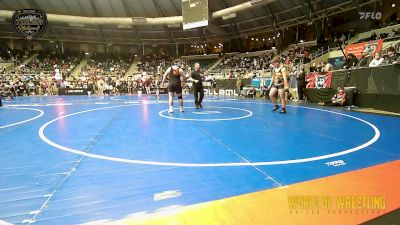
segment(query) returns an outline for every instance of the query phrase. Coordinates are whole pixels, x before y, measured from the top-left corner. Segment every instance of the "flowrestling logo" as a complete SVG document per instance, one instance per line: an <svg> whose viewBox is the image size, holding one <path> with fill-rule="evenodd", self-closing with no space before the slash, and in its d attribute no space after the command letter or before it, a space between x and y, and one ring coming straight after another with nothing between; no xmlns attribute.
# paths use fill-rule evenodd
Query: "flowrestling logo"
<svg viewBox="0 0 400 225"><path fill-rule="evenodd" d="M380 12L359 12L360 18L360 20L366 19L365 20L369 19L378 20L382 18L382 13Z"/></svg>
<svg viewBox="0 0 400 225"><path fill-rule="evenodd" d="M41 37L46 30L47 26L47 17L45 12L41 10L33 9L23 9L15 11L12 17L12 26L16 34L21 38L28 40L33 40Z"/></svg>

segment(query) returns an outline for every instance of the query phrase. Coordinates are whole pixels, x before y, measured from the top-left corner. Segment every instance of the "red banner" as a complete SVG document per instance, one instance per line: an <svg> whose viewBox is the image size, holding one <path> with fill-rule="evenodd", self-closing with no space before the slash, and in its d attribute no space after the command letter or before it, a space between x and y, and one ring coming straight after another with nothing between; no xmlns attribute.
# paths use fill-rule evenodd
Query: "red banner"
<svg viewBox="0 0 400 225"><path fill-rule="evenodd" d="M325 74L311 73L306 76L306 79L307 83L306 88L318 88L316 89L323 88L330 88L331 84L332 76L332 72L329 72Z"/></svg>
<svg viewBox="0 0 400 225"><path fill-rule="evenodd" d="M378 40L377 40L366 42L349 45L348 44L345 48L345 54L347 55L350 53L354 54L357 58L361 58L362 57L362 53L364 50L368 52L368 54L375 54L376 52L380 52L382 49L383 41L384 40L380 39Z"/></svg>

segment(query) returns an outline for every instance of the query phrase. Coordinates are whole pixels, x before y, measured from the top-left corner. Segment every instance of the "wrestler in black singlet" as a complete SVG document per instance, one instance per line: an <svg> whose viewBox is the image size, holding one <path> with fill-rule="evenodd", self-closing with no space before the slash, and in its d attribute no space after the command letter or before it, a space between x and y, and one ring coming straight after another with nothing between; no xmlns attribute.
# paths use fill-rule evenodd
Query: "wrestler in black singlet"
<svg viewBox="0 0 400 225"><path fill-rule="evenodd" d="M180 73L179 72L180 68L179 68L176 70L175 70L171 67L170 66L169 81L168 88L168 92L176 92L176 94L180 94L182 93L182 89Z"/></svg>
<svg viewBox="0 0 400 225"><path fill-rule="evenodd" d="M282 66L281 67L274 69L274 72L272 78L272 87L274 87L278 89L284 89L284 79L282 71L283 67L284 68L286 67Z"/></svg>

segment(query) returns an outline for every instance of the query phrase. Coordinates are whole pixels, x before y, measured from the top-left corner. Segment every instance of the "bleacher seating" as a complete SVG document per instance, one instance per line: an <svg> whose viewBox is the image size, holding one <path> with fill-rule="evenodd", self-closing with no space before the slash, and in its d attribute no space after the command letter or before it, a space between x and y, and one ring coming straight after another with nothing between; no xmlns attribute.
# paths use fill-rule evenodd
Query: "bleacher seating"
<svg viewBox="0 0 400 225"><path fill-rule="evenodd" d="M129 67L132 63L134 57L131 55L116 55L108 56L100 54L95 54L88 59L87 65L82 68L81 72L81 76L102 76L121 77L125 75Z"/></svg>

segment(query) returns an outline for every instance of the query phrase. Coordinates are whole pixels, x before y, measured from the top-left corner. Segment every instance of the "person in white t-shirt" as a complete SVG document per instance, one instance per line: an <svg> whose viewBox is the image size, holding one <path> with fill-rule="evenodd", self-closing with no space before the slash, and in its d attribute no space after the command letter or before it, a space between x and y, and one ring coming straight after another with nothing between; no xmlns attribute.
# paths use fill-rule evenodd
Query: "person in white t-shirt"
<svg viewBox="0 0 400 225"><path fill-rule="evenodd" d="M57 65L54 65L55 70L54 68L55 78L57 80L61 80L62 78L60 71L60 70Z"/></svg>
<svg viewBox="0 0 400 225"><path fill-rule="evenodd" d="M66 79L63 83L64 87L66 88L70 88L70 84Z"/></svg>
<svg viewBox="0 0 400 225"><path fill-rule="evenodd" d="M380 65L384 60L384 58L379 55L381 54L377 52L377 54L376 52L374 58L369 65L369 67L376 67Z"/></svg>

